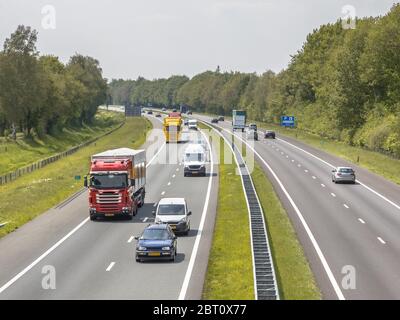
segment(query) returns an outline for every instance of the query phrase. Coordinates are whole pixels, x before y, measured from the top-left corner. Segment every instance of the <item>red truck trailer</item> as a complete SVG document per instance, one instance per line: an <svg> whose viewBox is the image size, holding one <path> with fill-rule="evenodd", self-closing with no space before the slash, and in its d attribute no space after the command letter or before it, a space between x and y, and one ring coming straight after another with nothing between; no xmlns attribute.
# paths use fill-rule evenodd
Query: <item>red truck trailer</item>
<svg viewBox="0 0 400 320"><path fill-rule="evenodd" d="M92 156L89 175L85 177L85 185L89 190L89 212L91 220L95 220L99 217L113 217L121 216L130 219L137 214L138 208L144 204L145 195L146 173L146 157L145 150L135 150L127 148L121 148L119 149L109 150Z"/></svg>

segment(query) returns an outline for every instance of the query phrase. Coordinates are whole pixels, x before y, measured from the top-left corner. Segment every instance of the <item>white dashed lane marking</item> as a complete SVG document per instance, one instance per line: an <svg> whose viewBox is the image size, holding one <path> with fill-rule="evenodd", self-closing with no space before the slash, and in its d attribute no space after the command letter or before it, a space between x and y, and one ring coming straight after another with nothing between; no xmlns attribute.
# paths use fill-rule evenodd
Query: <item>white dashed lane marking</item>
<svg viewBox="0 0 400 320"><path fill-rule="evenodd" d="M381 237L377 237L377 238L382 244L386 244L386 243Z"/></svg>
<svg viewBox="0 0 400 320"><path fill-rule="evenodd" d="M358 221L362 223L363 224L365 224L365 221L363 219L359 218L358 217Z"/></svg>
<svg viewBox="0 0 400 320"><path fill-rule="evenodd" d="M347 209L349 209L349 206L347 204L343 204L343 206Z"/></svg>
<svg viewBox="0 0 400 320"><path fill-rule="evenodd" d="M134 237L135 236L131 236L128 240L127 242L130 243L133 241Z"/></svg>
<svg viewBox="0 0 400 320"><path fill-rule="evenodd" d="M112 269L115 264L115 262L111 262L109 266L107 267L106 271L108 272Z"/></svg>

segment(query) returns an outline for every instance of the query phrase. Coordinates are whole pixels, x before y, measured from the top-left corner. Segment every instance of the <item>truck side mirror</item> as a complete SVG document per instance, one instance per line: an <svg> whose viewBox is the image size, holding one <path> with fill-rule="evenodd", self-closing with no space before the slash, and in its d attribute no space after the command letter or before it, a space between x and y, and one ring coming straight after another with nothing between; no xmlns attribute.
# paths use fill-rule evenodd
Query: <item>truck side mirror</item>
<svg viewBox="0 0 400 320"><path fill-rule="evenodd" d="M154 209L152 212L153 217L154 216L156 215L156 211Z"/></svg>
<svg viewBox="0 0 400 320"><path fill-rule="evenodd" d="M84 178L84 187L87 188L88 186L88 180L86 175Z"/></svg>

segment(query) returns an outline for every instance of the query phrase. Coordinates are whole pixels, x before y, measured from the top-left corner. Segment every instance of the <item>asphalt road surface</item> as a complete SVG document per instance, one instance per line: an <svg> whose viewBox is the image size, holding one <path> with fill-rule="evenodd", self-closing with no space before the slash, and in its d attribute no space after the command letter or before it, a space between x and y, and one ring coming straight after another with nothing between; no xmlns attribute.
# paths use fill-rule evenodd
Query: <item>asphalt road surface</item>
<svg viewBox="0 0 400 320"><path fill-rule="evenodd" d="M248 142L256 153L255 158L268 175L289 215L309 260L319 286L325 299L400 299L400 187L364 169L290 138L277 136L276 140L264 139L262 132L259 132L260 141L251 142L242 137L244 141ZM357 184L334 184L331 180L331 166L348 165L356 169ZM217 123L228 137L233 130L229 121ZM211 117L196 115L197 118L210 121Z"/></svg>
<svg viewBox="0 0 400 320"><path fill-rule="evenodd" d="M200 299L204 281L215 218L218 184L217 177L217 166L208 165L208 172L214 171L205 177L183 177L183 166L178 162L165 163L161 159L180 158L186 143L165 145L163 139L159 139L155 154L147 170L146 199L145 204L132 221L111 219L93 222L88 219L88 207L87 194L85 190L18 229L0 240L0 299ZM147 224L154 220L153 214L154 206L162 197L184 197L188 203L188 208L192 211L191 222L191 230L188 236L178 236L178 254L176 262L153 261L146 263L137 263L134 258L135 241L133 237L139 235ZM52 269L56 271L56 289L46 288ZM161 123L157 118L149 117L155 128L161 129ZM169 151L176 156L166 156ZM146 143L143 147L148 148L151 143Z"/></svg>

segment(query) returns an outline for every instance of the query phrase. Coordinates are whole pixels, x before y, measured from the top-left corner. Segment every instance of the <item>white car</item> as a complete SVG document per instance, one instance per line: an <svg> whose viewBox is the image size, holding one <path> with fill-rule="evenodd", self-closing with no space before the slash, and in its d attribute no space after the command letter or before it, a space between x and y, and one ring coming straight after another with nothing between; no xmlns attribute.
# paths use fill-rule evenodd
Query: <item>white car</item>
<svg viewBox="0 0 400 320"><path fill-rule="evenodd" d="M196 130L198 129L197 124L197 120L195 119L190 119L188 122L188 126L189 130Z"/></svg>
<svg viewBox="0 0 400 320"><path fill-rule="evenodd" d="M332 170L332 182L336 183L341 182L350 182L354 184L356 180L356 178L354 170L350 167L337 167L336 169Z"/></svg>
<svg viewBox="0 0 400 320"><path fill-rule="evenodd" d="M184 170L184 176L192 175L196 174L197 175L206 176L206 151L202 145L198 144L189 144L187 148L185 149L184 154L183 160Z"/></svg>
<svg viewBox="0 0 400 320"><path fill-rule="evenodd" d="M175 233L182 233L186 235L190 232L190 221L189 216L191 216L191 211L188 211L186 200L183 198L164 198L159 201L155 214L155 223L163 223L168 224Z"/></svg>

